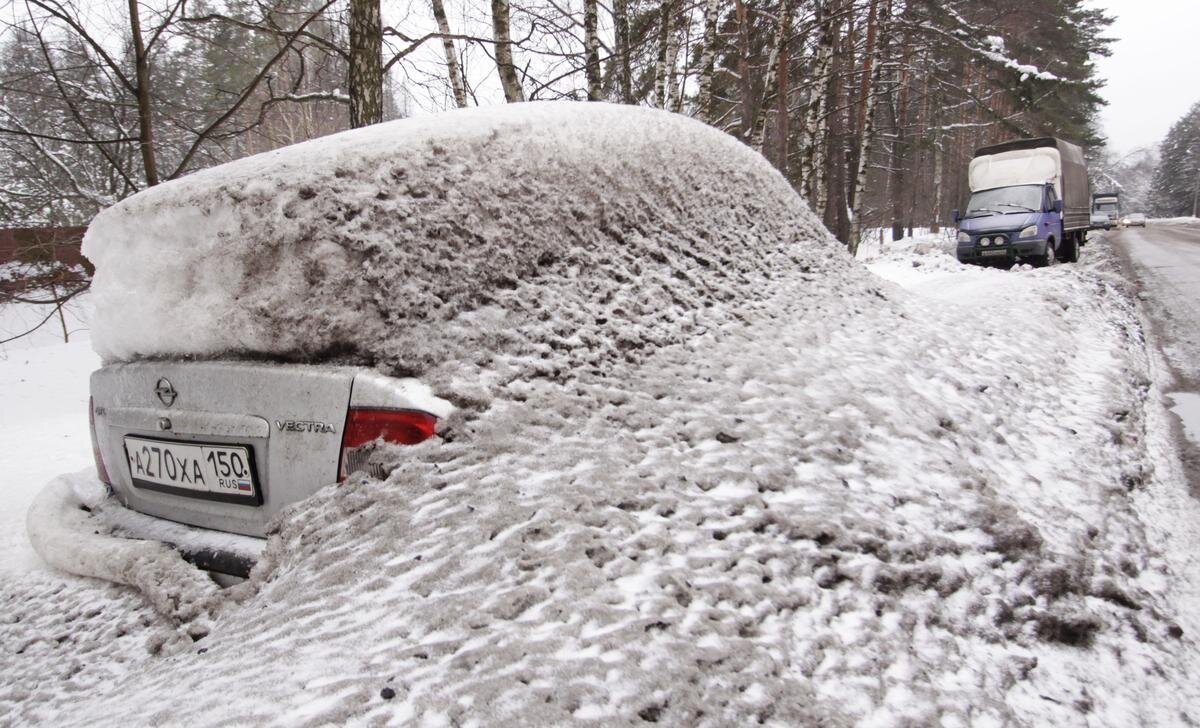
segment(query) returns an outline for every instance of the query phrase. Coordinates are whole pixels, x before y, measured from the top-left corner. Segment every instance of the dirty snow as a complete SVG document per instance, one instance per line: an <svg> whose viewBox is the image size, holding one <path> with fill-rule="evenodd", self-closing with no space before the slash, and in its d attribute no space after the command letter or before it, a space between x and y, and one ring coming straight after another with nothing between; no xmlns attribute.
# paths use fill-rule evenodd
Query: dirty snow
<svg viewBox="0 0 1200 728"><path fill-rule="evenodd" d="M563 377L578 369L594 371L686 338L734 312L712 312L719 303L749 304L767 293L766 281L781 270L845 268L821 246L794 246L816 238L818 226L771 165L732 138L687 117L621 106L547 103L474 110L373 126L247 158L152 188L103 212L88 229L83 251L99 268L94 287L93 341L106 361L161 355L245 355L371 363L397 376L415 373L459 402L482 396L492 384L523 377Z"/></svg>
<svg viewBox="0 0 1200 728"><path fill-rule="evenodd" d="M110 725L146 718L193 724L229 720L278 725L417 720L424 723L547 724L565 722L720 724L758 718L781 724L1069 723L1174 725L1195 706L1195 618L1170 599L1176 574L1138 510L1149 480L1144 412L1151 405L1135 315L1110 273L1064 267L1049 271L960 271L955 286L932 271L915 296L881 285L891 305L862 314L823 312L824 327L783 303L742 326L665 350L619 379L586 377L567 388L547 380L508 385L521 395L498 400L454 443L417 447L388 482L361 480L324 491L284 518L255 577L200 643L129 667L128 674L78 697L21 705L15 716L53 715L68 721L103 714ZM966 290L1044 315L1023 324L981 320L977 332L965 334L945 304ZM1079 375L1064 382L1045 368L1065 364ZM223 691L209 691L213 674L223 676Z"/></svg>
<svg viewBox="0 0 1200 728"><path fill-rule="evenodd" d="M256 216L291 208L305 219L273 242L248 234L254 222L221 200L239 187L234 173L202 177L194 199L177 186L157 200L211 210L211 229L230 232L219 264L180 290L136 290L159 303L129 328L116 321L126 281L104 259L150 246L167 218L133 230L136 197L87 240L97 262L97 347L109 358L171 351L374 357L389 368L417 370L461 399L471 372L489 373L485 392L440 441L392 452L399 467L386 482L360 476L293 507L277 522L254 574L205 615L207 635L194 642L167 629L125 592L85 587L92 610L77 637L30 652L14 646L43 643L53 600L32 576L0 586L22 618L0 622L0 721L56 723L546 725L556 724L787 725L1180 725L1198 721L1196 590L1200 514L1173 469L1165 410L1135 299L1103 244L1088 245L1081 265L1005 271L961 267L932 239L877 252L869 270L850 262L777 176L739 148L671 121L642 135L671 145L674 180L633 169L604 176L606 234L592 237L600 207L570 208L583 184L547 168L564 193L510 188L517 205L530 205L529 246L559 256L539 267L518 253L493 267L516 276L510 284L481 266L462 278L483 300L451 286L419 314L404 308L420 292L388 277L399 260L427 272L422 245L370 247L374 232L337 240L344 269L315 272L306 302L316 322L277 316L269 286L255 287L239 273L251 264L292 293L319 259L307 232L348 197L323 189L308 206L247 194ZM479 135L504 160L523 161L505 131L552 112L535 105L527 114L504 111L497 136ZM213 306L195 315L195 339L173 339L161 306ZM371 342L388 322L426 332L435 342L401 336L406 348ZM489 348L440 339L435 322L487 333ZM471 230L444 233L493 250L489 219L469 218ZM336 283L353 269L383 288L368 301ZM150 646L138 655L100 630L115 622ZM207 316L235 322L246 337L204 333ZM569 246L539 228L552 223L570 230ZM720 215L688 207L691 188ZM302 158L353 146L344 136ZM78 675L47 668L73 660L87 668ZM347 188L379 190L349 170ZM731 198L728 177L753 191ZM167 265L161 277L178 285L183 274ZM588 157L593 178L610 161Z"/></svg>

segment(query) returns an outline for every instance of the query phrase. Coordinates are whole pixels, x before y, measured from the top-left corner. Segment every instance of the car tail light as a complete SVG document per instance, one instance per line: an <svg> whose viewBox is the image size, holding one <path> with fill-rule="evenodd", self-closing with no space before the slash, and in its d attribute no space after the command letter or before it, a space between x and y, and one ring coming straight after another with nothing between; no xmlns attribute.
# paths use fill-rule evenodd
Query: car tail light
<svg viewBox="0 0 1200 728"><path fill-rule="evenodd" d="M402 410L350 408L344 430L339 468L339 482L345 479L350 473L363 468L371 451L363 446L381 439L386 443L413 445L424 441L434 435L437 418L427 413L414 410ZM381 477L385 474L372 472L374 476Z"/></svg>
<svg viewBox="0 0 1200 728"><path fill-rule="evenodd" d="M94 399L89 397L89 417L90 433L97 474L101 481L108 485L111 485L111 481L102 458L97 436L96 431Z"/></svg>

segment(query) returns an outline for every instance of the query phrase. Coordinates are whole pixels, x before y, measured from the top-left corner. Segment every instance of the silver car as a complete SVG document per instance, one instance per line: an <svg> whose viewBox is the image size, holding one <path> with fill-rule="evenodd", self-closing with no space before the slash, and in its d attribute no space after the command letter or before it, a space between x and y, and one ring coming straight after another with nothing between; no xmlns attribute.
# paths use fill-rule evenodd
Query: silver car
<svg viewBox="0 0 1200 728"><path fill-rule="evenodd" d="M257 537L265 536L266 524L283 508L356 471L373 472L369 456L377 442L412 445L433 437L439 419L447 416L454 408L415 380L387 377L367 368L219 361L151 361L108 365L91 376L91 423L97 471L123 505L135 511L194 526ZM216 546L195 549L206 554L208 568L241 573L245 566L223 564Z"/></svg>
<svg viewBox="0 0 1200 728"><path fill-rule="evenodd" d="M797 246L780 243L815 235L807 211L765 159L717 130L682 116L621 106L533 103L379 124L247 158L145 190L103 211L90 225L83 250L96 265L90 322L93 346L107 364L90 379L96 469L111 491L89 502L39 509L50 516L91 513L85 532L169 544L206 570L243 575L281 511L358 472L380 478L405 456L394 445L433 448L444 435L515 382L568 379L626 365L700 329L696 311L756 291L744 281L773 275L776 258L790 269ZM48 518L30 519L33 543L72 540ZM647 286L669 291L673 306L647 305Z"/></svg>
<svg viewBox="0 0 1200 728"><path fill-rule="evenodd" d="M1126 227L1136 226L1145 227L1146 225L1146 216L1141 213L1132 213L1124 216L1121 220L1121 226Z"/></svg>

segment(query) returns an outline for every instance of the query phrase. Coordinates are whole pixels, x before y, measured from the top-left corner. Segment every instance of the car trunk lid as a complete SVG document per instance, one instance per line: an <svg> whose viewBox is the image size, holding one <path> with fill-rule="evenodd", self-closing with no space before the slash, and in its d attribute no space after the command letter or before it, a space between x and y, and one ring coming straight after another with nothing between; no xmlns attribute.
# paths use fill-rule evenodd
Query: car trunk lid
<svg viewBox="0 0 1200 728"><path fill-rule="evenodd" d="M188 524L262 537L270 519L286 506L337 480L342 435L357 369L350 367L291 365L239 362L163 362L112 364L94 372L91 383L97 443L114 491L123 503L134 510Z"/></svg>

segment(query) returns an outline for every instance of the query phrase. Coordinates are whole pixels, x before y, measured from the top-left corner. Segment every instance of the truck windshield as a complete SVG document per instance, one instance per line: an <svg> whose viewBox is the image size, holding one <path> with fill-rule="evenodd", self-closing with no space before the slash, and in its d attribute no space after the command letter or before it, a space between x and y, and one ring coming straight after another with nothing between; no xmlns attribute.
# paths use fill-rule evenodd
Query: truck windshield
<svg viewBox="0 0 1200 728"><path fill-rule="evenodd" d="M1095 205L1095 212L1116 212L1119 206L1115 203L1100 203Z"/></svg>
<svg viewBox="0 0 1200 728"><path fill-rule="evenodd" d="M977 217L992 214L1001 214L1015 212L1036 212L1042 210L1043 188L1039 185L1022 185L981 191L971 194L965 217Z"/></svg>

